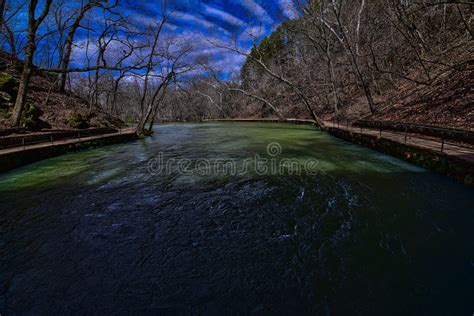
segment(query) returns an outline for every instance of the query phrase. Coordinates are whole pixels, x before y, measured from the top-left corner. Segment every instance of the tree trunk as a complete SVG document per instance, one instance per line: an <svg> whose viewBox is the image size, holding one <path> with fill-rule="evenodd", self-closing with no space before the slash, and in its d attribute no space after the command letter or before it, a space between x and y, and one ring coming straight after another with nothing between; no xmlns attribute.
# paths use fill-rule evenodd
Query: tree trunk
<svg viewBox="0 0 474 316"><path fill-rule="evenodd" d="M16 42L15 35L11 28L8 25L5 21L3 23L2 21L2 26L6 34L4 35L7 37L9 46L10 46L10 50L11 56L15 59L19 58L18 57L18 55L15 42Z"/></svg>
<svg viewBox="0 0 474 316"><path fill-rule="evenodd" d="M347 50L350 56L353 67L359 80L362 85L368 104L371 113L375 113L375 106L369 86L365 80L358 63L356 54L353 49L349 40L346 35L344 27L340 19L340 13L337 12L335 8L333 8L337 23L341 31L342 36L343 44L345 44Z"/></svg>
<svg viewBox="0 0 474 316"><path fill-rule="evenodd" d="M17 127L20 123L22 113L26 104L29 84L34 66L33 61L36 48L36 33L40 25L44 20L49 12L51 6L52 0L46 0L41 14L39 18L35 20L35 14L38 2L38 0L30 0L28 12L28 37L25 58L17 96L11 119L11 123L13 127Z"/></svg>
<svg viewBox="0 0 474 316"><path fill-rule="evenodd" d="M328 72L331 82L331 84L334 96L334 106L336 114L338 115L339 111L339 105L340 101L339 96L337 89L336 79L334 69L334 67L331 56L329 42L327 42L326 51L327 62Z"/></svg>
<svg viewBox="0 0 474 316"><path fill-rule="evenodd" d="M11 119L11 124L15 127L19 126L23 110L26 104L29 82L31 78L32 68L32 63L25 62L20 82L17 96Z"/></svg>
<svg viewBox="0 0 474 316"><path fill-rule="evenodd" d="M152 113L150 117L150 121L148 131L149 134L152 134L154 122L158 112L158 108L164 98L165 94L165 91L163 91L163 92L153 109Z"/></svg>
<svg viewBox="0 0 474 316"><path fill-rule="evenodd" d="M152 113L153 109L153 105L151 104L150 104L147 109L146 113L145 114L142 118L138 124L136 131L136 134L140 137L146 136L145 135L145 127L146 123L149 119Z"/></svg>
<svg viewBox="0 0 474 316"><path fill-rule="evenodd" d="M111 109L113 114L116 115L118 114L116 106L116 104L118 92L120 82L123 78L124 76L122 73L115 81L114 79L114 84L113 88L112 95Z"/></svg>
<svg viewBox="0 0 474 316"><path fill-rule="evenodd" d="M24 63L16 100L15 103L12 114L11 121L12 126L17 127L20 123L22 113L27 101L28 88L32 73L33 69L33 61L34 53L36 49L36 45L35 40L36 40L35 31L29 30L28 41Z"/></svg>
<svg viewBox="0 0 474 316"><path fill-rule="evenodd" d="M136 134L140 137L146 136L145 135L145 128L146 122L150 119L152 114L154 111L156 98L161 90L164 88L165 90L168 83L174 76L175 75L173 71L171 71L166 77L162 83L159 86L153 96L151 101L150 101L146 111L145 115L142 116L142 118L139 123L136 130Z"/></svg>
<svg viewBox="0 0 474 316"><path fill-rule="evenodd" d="M88 3L83 7L74 21L68 33L64 49L64 56L60 56L61 60L61 67L66 70L69 66L74 38L77 30L80 26L80 24L86 13L94 7L99 6L102 1L96 1ZM59 90L64 93L67 79L67 71L59 75L60 82L59 83Z"/></svg>
<svg viewBox="0 0 474 316"><path fill-rule="evenodd" d="M6 0L0 0L0 30L2 29L3 25L3 21L5 5Z"/></svg>
<svg viewBox="0 0 474 316"><path fill-rule="evenodd" d="M154 112L151 117L149 125L148 131L151 135L153 129L154 121L156 116L156 112Z"/></svg>

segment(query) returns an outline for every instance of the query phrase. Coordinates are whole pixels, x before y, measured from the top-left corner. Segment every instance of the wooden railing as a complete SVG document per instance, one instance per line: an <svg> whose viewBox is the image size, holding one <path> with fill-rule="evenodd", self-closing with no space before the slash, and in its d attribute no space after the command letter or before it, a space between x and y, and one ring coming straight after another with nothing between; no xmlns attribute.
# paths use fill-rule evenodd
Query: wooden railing
<svg viewBox="0 0 474 316"><path fill-rule="evenodd" d="M28 135L24 135L6 136L0 137L0 150L15 148L21 148L25 149L29 146L41 144L49 145L53 145L58 142L62 142L68 140L76 140L80 141L90 137L101 136L119 133L120 134L124 132L130 132L131 129L95 128L97 129L76 130L45 133Z"/></svg>
<svg viewBox="0 0 474 316"><path fill-rule="evenodd" d="M384 124L378 124L377 127L369 127L359 123L351 125L350 121L346 120L337 120L335 121L326 122L327 127L337 128L339 129L346 130L363 135L368 134L376 135L381 138L384 137L393 139L395 134L397 141L407 144L426 147L442 153L445 152L447 147L452 148L466 149L474 153L474 137L474 133L467 131L429 127L420 125L396 123L403 127L403 129L398 128L386 129ZM436 130L436 132L425 134L420 133L428 129L432 131ZM420 144L420 140L426 141L426 144ZM457 132L457 136L453 136L452 132ZM425 129L420 129L421 126ZM461 137L458 135L464 135Z"/></svg>

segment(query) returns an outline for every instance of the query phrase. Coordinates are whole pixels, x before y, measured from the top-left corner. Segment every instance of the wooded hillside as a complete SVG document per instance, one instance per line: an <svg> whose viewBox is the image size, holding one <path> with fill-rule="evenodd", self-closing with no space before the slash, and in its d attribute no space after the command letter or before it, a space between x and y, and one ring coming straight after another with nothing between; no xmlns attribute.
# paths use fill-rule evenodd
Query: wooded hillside
<svg viewBox="0 0 474 316"><path fill-rule="evenodd" d="M218 38L213 32L218 29L215 25L200 35L180 33L176 36L176 13L172 2L162 1L157 16L142 20L135 17L145 17L148 11L146 4L103 0L74 1L50 0L43 2L23 0L19 2L7 1L0 44L11 56L25 61L12 75L18 79L18 91L11 102L14 108L3 106L3 125L8 120L12 126L26 125L21 118L30 98L44 112L43 117L51 126L62 127L73 112L88 117L89 124L109 124L108 120L89 118L88 111L95 107L127 121L139 121L139 134L143 134L146 124L150 130L154 121L195 120L236 117L263 117L355 120L360 118L397 121L464 128L474 126L474 30L474 5L471 1L407 0L314 0L301 2L297 16L273 27L274 32L262 39L262 34L269 34L258 27L258 21L245 27L258 32L239 35L253 41L253 48L246 49L236 35L225 29ZM59 109L55 91L81 97L81 101L62 102L69 104L83 103L81 111L70 109L54 118ZM232 56L246 60L239 72L229 68ZM41 69L31 83L33 89L29 92L30 78L37 66ZM134 15L122 14L133 7ZM215 60L221 54L223 60Z"/></svg>
<svg viewBox="0 0 474 316"><path fill-rule="evenodd" d="M232 116L275 116L279 115L268 104L272 105L285 117L312 117L307 105L319 116L326 118L356 119L360 117L466 128L474 126L474 39L473 34L474 4L466 2L371 0L347 1L314 1L302 8L302 17L286 22L276 29L273 34L256 43L250 53L238 52L247 58L241 73L239 86L254 97L244 97L244 106L232 105L229 110ZM263 102L255 96L263 97L268 102Z"/></svg>
<svg viewBox="0 0 474 316"><path fill-rule="evenodd" d="M21 129L33 130L48 129L70 129L96 127L120 127L124 126L124 122L117 118L107 113L101 108L94 105L89 105L87 101L71 93L61 92L56 85L57 75L45 72L36 72L32 77L29 87L28 99L18 127ZM23 66L23 62L19 61L8 54L0 51L0 129L10 128L10 120L11 114L18 91L19 83Z"/></svg>

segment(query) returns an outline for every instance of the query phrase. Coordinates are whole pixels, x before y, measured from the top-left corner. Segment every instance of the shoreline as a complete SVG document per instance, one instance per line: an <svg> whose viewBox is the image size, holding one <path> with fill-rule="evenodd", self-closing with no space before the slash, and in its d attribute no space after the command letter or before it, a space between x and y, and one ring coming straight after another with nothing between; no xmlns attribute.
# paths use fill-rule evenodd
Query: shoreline
<svg viewBox="0 0 474 316"><path fill-rule="evenodd" d="M221 119L217 120L206 120L202 122L258 122L281 123L312 125L326 132L330 135L354 144L360 145L420 166L424 168L449 177L468 186L474 186L474 148L465 148L444 142L438 143L436 141L423 139L416 135L411 134L399 135L393 132L356 127L352 127L342 128L335 123L324 121L325 126L319 127L315 121L307 119L289 119L285 120L273 119ZM434 149L438 144L441 151ZM426 143L425 147L422 143Z"/></svg>
<svg viewBox="0 0 474 316"><path fill-rule="evenodd" d="M72 152L98 147L122 143L138 139L134 131L129 130L124 132L87 137L85 137L78 139L70 139L48 143L44 143L23 147L16 147L0 151L0 173L4 173L26 165Z"/></svg>
<svg viewBox="0 0 474 316"><path fill-rule="evenodd" d="M205 120L198 122L156 122L157 126L161 124L224 122L250 122L281 123L307 125L313 126L333 136L351 143L367 147L414 164L435 172L452 178L459 182L469 186L474 186L474 148L465 148L458 145L442 141L423 139L421 135L402 135L394 132L356 127L342 127L333 122L324 121L324 126L319 126L315 121L307 119L289 119L283 120L258 118L260 119L227 119ZM53 143L45 143L25 148L16 147L8 151L0 152L0 172L4 173L25 165L71 152L96 147L120 143L138 139L134 131L129 130L125 132L96 136L80 139L74 139Z"/></svg>

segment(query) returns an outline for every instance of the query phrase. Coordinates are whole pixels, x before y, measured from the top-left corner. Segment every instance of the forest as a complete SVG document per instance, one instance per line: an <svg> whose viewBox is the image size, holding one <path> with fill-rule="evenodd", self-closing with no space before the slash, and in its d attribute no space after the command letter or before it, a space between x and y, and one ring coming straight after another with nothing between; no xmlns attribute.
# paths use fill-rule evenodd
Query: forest
<svg viewBox="0 0 474 316"><path fill-rule="evenodd" d="M1 46L7 54L2 57L5 67L18 59L23 61L16 71L18 86L13 99L3 103L3 123L17 128L25 111L36 112L28 104L31 77L35 75L43 77L37 84L44 90L41 96L43 112L55 107L55 93L71 93L82 100L73 102L82 104L73 114L87 119L93 108L127 122L137 122L140 134L155 121L182 121L242 117L309 118L317 121L338 119L351 121L362 118L417 123L449 127L468 127L473 125L473 4L465 1L399 1L395 0L327 1L316 0L297 4L297 17L283 21L267 36L261 36L262 23L256 20L245 35L253 43L250 50L242 49L238 35L229 34L225 39L213 35L218 31L209 26L205 34L176 36L168 29L176 27L172 21L175 10L173 1L162 1L158 18L138 19L147 16L147 5L124 0L106 1L4 1ZM224 60L229 53L245 61L241 69L226 69ZM131 7L135 10L133 15L122 14ZM27 15L29 23L18 23Z"/></svg>

